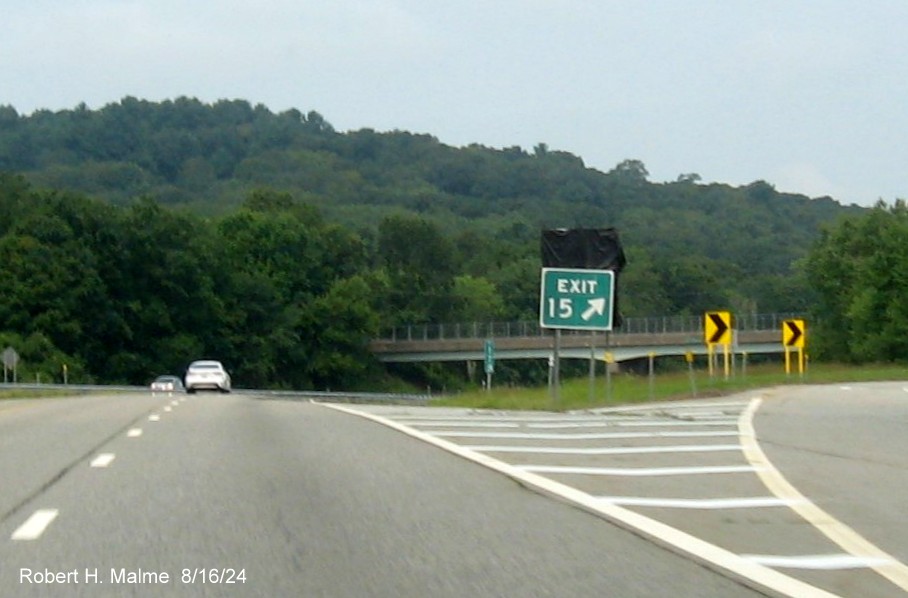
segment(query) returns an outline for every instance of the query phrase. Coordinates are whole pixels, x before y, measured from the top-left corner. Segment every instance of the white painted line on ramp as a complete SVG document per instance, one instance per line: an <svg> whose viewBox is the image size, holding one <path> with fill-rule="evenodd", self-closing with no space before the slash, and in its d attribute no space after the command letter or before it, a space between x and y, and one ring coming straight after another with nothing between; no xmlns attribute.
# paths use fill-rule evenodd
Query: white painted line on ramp
<svg viewBox="0 0 908 598"><path fill-rule="evenodd" d="M95 458L91 461L90 466L94 468L105 468L109 466L111 462L115 459L115 453L102 453Z"/></svg>
<svg viewBox="0 0 908 598"><path fill-rule="evenodd" d="M735 426L738 420L734 419L712 420L699 421L658 419L654 420L607 422L598 423L594 422L562 423L527 423L526 428L578 428L601 427L632 427L636 428L649 427L702 427Z"/></svg>
<svg viewBox="0 0 908 598"><path fill-rule="evenodd" d="M754 415L762 403L762 398L754 398L739 419L739 428L745 456L750 464L759 467L758 474L768 489L776 496L783 499L795 501L791 508L805 520L849 554L860 559L866 559L885 564L871 565L872 569L903 590L908 592L908 567L878 547L813 503L797 490L772 464L759 445L753 423Z"/></svg>
<svg viewBox="0 0 908 598"><path fill-rule="evenodd" d="M604 433L536 433L504 432L436 431L433 436L460 438L487 438L510 439L555 440L590 440L623 439L668 438L702 438L735 437L739 436L738 431L664 432L626 432Z"/></svg>
<svg viewBox="0 0 908 598"><path fill-rule="evenodd" d="M515 446L487 445L472 445L464 447L472 450L482 452L537 454L593 455L620 455L643 454L675 453L710 452L737 451L741 450L741 444L721 445L685 445L663 446L628 447L590 448Z"/></svg>
<svg viewBox="0 0 908 598"><path fill-rule="evenodd" d="M578 467L574 466L525 465L515 466L521 470L536 473L593 475L638 477L688 475L747 473L752 473L758 470L753 466L721 466L687 467L635 468Z"/></svg>
<svg viewBox="0 0 908 598"><path fill-rule="evenodd" d="M743 554L742 558L770 567L798 569L823 570L838 570L849 569L872 568L889 564L891 561L879 558L863 558L848 554L816 555L788 556L766 555L755 555Z"/></svg>
<svg viewBox="0 0 908 598"><path fill-rule="evenodd" d="M681 409L713 409L725 407L744 409L748 405L748 400L734 401L721 401L711 402L699 400L694 403L683 401L673 402L670 409L664 406L644 405L630 405L615 407L600 408L586 412L598 415L607 415L625 413L637 414L640 413L648 414L657 413L662 414ZM582 412L574 411L570 413L575 415Z"/></svg>
<svg viewBox="0 0 908 598"><path fill-rule="evenodd" d="M771 591L794 598L838 598L836 595L754 562L742 558L734 553L658 521L616 505L609 504L577 489L514 467L509 464L392 420L377 415L340 405L315 403L324 407L371 420L503 474L543 494L569 501L583 509L642 536L659 545L692 557L700 563L762 591Z"/></svg>
<svg viewBox="0 0 908 598"><path fill-rule="evenodd" d="M410 425L424 427L465 427L488 428L519 428L521 424L514 422L488 422L484 421L470 422L455 420L447 420L441 421L437 420L425 421L414 420L407 423Z"/></svg>
<svg viewBox="0 0 908 598"><path fill-rule="evenodd" d="M18 528L12 534L11 539L17 541L38 539L50 524L58 515L58 509L41 509L36 511Z"/></svg>
<svg viewBox="0 0 908 598"><path fill-rule="evenodd" d="M792 501L771 497L750 497L736 498L702 499L657 498L643 497L600 496L599 499L609 503L624 506L711 510L778 507L791 507Z"/></svg>

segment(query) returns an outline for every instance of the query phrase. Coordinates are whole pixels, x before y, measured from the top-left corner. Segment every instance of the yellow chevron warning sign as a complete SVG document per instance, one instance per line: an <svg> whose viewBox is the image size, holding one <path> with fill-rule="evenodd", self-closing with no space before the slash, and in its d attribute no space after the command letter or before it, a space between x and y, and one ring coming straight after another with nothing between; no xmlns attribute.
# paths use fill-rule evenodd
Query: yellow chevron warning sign
<svg viewBox="0 0 908 598"><path fill-rule="evenodd" d="M794 347L801 348L805 347L806 335L806 328L804 320L800 319L784 320L782 327L783 345L786 347Z"/></svg>
<svg viewBox="0 0 908 598"><path fill-rule="evenodd" d="M714 312L706 312L704 319L704 331L705 343L708 345L717 345L715 344L730 345L732 341L731 313L727 311L718 311Z"/></svg>

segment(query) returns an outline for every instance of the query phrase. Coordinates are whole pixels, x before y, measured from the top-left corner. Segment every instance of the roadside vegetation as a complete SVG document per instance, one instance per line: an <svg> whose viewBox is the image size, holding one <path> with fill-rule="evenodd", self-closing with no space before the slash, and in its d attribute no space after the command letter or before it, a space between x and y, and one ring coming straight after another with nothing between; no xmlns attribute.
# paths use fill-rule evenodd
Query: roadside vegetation
<svg viewBox="0 0 908 598"><path fill-rule="evenodd" d="M852 383L908 380L908 365L820 363L810 364L803 376L797 373L785 374L782 363L766 363L747 367L746 372L739 369L726 379L722 371L711 377L706 369L698 368L693 371L693 383L689 371L656 372L651 379L648 375L621 373L611 375L611 384L608 388L606 377L599 371L595 380L591 399L589 378L577 377L564 381L556 401L548 387L492 387L491 391L475 390L435 398L430 402L434 406L462 407L480 409L524 410L547 410L562 411L590 409L656 401L668 401L721 396L786 385Z"/></svg>

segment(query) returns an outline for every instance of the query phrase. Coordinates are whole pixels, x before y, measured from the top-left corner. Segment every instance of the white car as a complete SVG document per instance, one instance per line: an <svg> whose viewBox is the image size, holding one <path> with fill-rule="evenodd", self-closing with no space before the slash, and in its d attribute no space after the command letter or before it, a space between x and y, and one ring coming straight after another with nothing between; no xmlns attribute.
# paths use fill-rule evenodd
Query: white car
<svg viewBox="0 0 908 598"><path fill-rule="evenodd" d="M223 393L229 393L231 390L231 379L229 374L221 363L221 362L213 360L199 360L191 363L187 369L184 380L184 383L187 393L193 393L197 390L203 389L219 391Z"/></svg>

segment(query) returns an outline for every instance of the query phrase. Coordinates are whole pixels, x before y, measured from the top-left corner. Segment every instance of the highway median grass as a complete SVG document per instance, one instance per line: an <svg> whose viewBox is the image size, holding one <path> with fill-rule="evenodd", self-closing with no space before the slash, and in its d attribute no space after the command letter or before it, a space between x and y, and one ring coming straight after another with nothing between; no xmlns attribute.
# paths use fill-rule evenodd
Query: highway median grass
<svg viewBox="0 0 908 598"><path fill-rule="evenodd" d="M495 387L435 398L430 402L434 406L455 406L482 409L563 411L588 409L653 401L665 401L722 396L756 389L787 385L908 380L908 364L883 364L853 365L813 363L804 374L786 374L780 364L771 363L738 368L726 378L721 368L712 376L704 369L695 369L692 376L688 370L657 372L652 376L626 373L614 373L608 378L600 372L596 377L592 389L588 377L576 378L563 381L556 400L548 387L533 388Z"/></svg>

